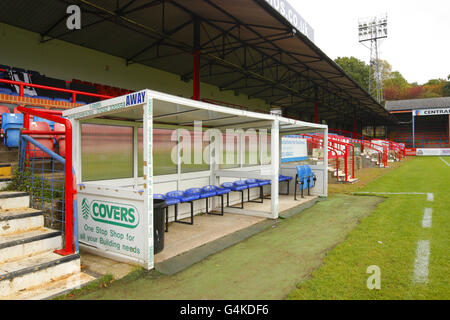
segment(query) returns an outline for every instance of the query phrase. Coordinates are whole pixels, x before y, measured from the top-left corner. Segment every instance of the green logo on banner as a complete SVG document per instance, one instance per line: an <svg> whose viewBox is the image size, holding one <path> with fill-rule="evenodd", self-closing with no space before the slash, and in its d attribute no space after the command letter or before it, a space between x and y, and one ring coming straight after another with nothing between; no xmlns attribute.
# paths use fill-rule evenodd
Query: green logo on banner
<svg viewBox="0 0 450 320"><path fill-rule="evenodd" d="M81 209L83 218L87 220L89 218L90 212L89 205L85 197L82 202Z"/></svg>
<svg viewBox="0 0 450 320"><path fill-rule="evenodd" d="M90 215L94 221L113 225L128 228L136 228L139 224L139 215L138 210L134 206L121 203L116 203L107 201L99 200L92 200L90 207Z"/></svg>

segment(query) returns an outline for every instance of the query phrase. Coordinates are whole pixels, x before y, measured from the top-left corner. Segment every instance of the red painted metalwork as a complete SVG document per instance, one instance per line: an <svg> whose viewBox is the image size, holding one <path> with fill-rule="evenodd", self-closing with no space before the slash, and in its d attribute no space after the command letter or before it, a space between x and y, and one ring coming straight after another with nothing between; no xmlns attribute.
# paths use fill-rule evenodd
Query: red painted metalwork
<svg viewBox="0 0 450 320"><path fill-rule="evenodd" d="M316 102L318 101L314 102L314 123L318 124L319 122L319 113L318 102Z"/></svg>
<svg viewBox="0 0 450 320"><path fill-rule="evenodd" d="M199 70L199 60L200 52L201 51L197 50L194 52L193 59L193 100L199 100L200 98L200 89Z"/></svg>
<svg viewBox="0 0 450 320"><path fill-rule="evenodd" d="M26 108L21 106L17 109L24 114L28 120L26 126L24 121L24 132L30 134L49 134L53 135L57 133L51 131L47 132L30 130L29 125L29 115L37 116L41 118L60 123L65 125L66 150L65 167L65 244L64 248L60 250L55 250L55 253L62 255L69 255L75 253L74 236L73 203L74 199L76 199L76 189L73 182L75 178L72 169L72 127L70 121L61 117L62 113L61 111L53 111L49 112L46 110L40 109Z"/></svg>
<svg viewBox="0 0 450 320"><path fill-rule="evenodd" d="M73 98L77 95L82 95L96 97L102 99L108 99L113 97L111 96L97 94L86 92L67 89L58 88L35 84L17 81L8 80L4 79L0 79L0 82L3 83L14 85L18 85L19 87L19 96L23 97L24 93L24 87L31 87L35 88L51 90L56 91L68 93L71 93ZM76 102L71 102L74 103Z"/></svg>
<svg viewBox="0 0 450 320"><path fill-rule="evenodd" d="M328 141L329 141L346 146L345 170L346 180L344 181L348 181L348 163L347 159L348 153L347 149L349 146L352 150L352 179L355 179L355 149L354 145L350 143L346 143L341 141L337 139L328 137Z"/></svg>
<svg viewBox="0 0 450 320"><path fill-rule="evenodd" d="M335 148L329 145L328 144L328 149L329 147L330 151L335 153L336 157L336 176L338 183L339 181L339 157L338 152L342 152L344 151Z"/></svg>

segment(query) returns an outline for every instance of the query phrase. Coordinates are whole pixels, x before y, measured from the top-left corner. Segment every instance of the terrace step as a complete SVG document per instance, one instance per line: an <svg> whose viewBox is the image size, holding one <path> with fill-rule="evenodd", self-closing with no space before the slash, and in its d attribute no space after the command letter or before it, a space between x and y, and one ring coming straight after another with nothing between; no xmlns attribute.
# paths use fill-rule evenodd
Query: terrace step
<svg viewBox="0 0 450 320"><path fill-rule="evenodd" d="M19 192L0 192L3 207L8 208L0 211L0 299L6 299L10 300L17 299L44 299L78 287L94 279L94 278L81 272L79 253L63 256L55 253L54 251L62 248L62 232L44 227L44 211L36 210L28 207L29 199L28 194Z"/></svg>
<svg viewBox="0 0 450 320"><path fill-rule="evenodd" d="M43 227L37 228L23 232L8 234L0 236L0 263L9 262L31 256L47 251L53 251L62 247L62 232Z"/></svg>
<svg viewBox="0 0 450 320"><path fill-rule="evenodd" d="M22 232L39 228L44 226L44 220L43 211L38 210L30 208L24 209L0 210L0 236Z"/></svg>
<svg viewBox="0 0 450 320"><path fill-rule="evenodd" d="M28 193L22 192L18 192L14 191L12 192L6 191L2 191L4 192L0 192L0 210L7 210L16 209L27 208L29 207L30 199Z"/></svg>
<svg viewBox="0 0 450 320"><path fill-rule="evenodd" d="M80 258L79 254L74 254L66 256L59 255L51 251L47 251L36 255L19 260L0 264L0 298L4 299L8 297L26 290L35 289L56 280L62 279L80 272Z"/></svg>
<svg viewBox="0 0 450 320"><path fill-rule="evenodd" d="M95 278L83 272L75 272L67 276L64 276L58 279L53 280L44 284L40 286L35 287L16 292L10 295L0 298L0 299L11 300L36 300L51 299L51 298L65 293L69 291L74 289L78 289L82 286L96 279Z"/></svg>
<svg viewBox="0 0 450 320"><path fill-rule="evenodd" d="M18 151L16 150L12 150L8 151L0 151L0 160L1 158L2 162L7 162L5 163L17 161L18 157Z"/></svg>

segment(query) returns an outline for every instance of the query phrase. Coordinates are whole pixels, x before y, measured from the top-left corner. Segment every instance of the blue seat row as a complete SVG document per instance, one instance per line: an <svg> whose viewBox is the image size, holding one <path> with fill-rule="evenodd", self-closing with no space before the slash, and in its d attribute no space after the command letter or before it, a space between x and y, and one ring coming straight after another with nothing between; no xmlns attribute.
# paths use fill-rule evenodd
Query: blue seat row
<svg viewBox="0 0 450 320"><path fill-rule="evenodd" d="M302 198L304 198L304 190L308 189L308 195L310 195L310 189L314 187L317 179L315 174L312 171L309 165L300 165L296 167L297 171L295 182L295 186L294 199L297 200L296 196L297 192L297 186L300 185L301 195Z"/></svg>
<svg viewBox="0 0 450 320"><path fill-rule="evenodd" d="M227 207L230 207L229 200L229 196L230 192L241 192L241 205L237 208L244 209L244 190L247 190L248 196L247 202L252 202L263 203L264 196L263 191L263 187L271 184L271 180L259 179L248 179L246 180L239 180L232 182L228 182L222 183L220 187L219 186L211 185L200 188L191 188L184 191L178 190L169 192L165 194L153 194L154 199L165 200L167 206L166 209L166 233L168 230L168 207L174 205L175 207L175 217L174 222L192 225L194 224L194 212L193 205L194 201L205 199L206 201L206 214L219 215L223 216L224 212L224 195L227 194ZM178 220L178 203L190 203L191 209L190 221L188 222ZM217 196L221 197L221 213L215 213L209 212L209 206L208 199ZM250 200L250 189L259 187L260 193L258 200ZM294 178L287 176L279 175L279 182L287 182L287 194L289 194L289 182Z"/></svg>
<svg viewBox="0 0 450 320"><path fill-rule="evenodd" d="M213 215L224 215L223 209L224 205L223 195L229 193L230 189L218 187L218 186L211 185L200 188L191 188L184 191L178 190L169 192L165 194L153 194L154 199L158 199L165 200L167 205L166 212L166 233L168 230L168 206L175 205L175 218L174 222L185 224L193 225L194 221L194 214L193 203L197 200L206 199L206 213ZM189 222L181 221L178 220L178 203L190 203L191 207L191 216ZM217 196L221 197L221 213L213 213L209 212L209 206L208 199Z"/></svg>

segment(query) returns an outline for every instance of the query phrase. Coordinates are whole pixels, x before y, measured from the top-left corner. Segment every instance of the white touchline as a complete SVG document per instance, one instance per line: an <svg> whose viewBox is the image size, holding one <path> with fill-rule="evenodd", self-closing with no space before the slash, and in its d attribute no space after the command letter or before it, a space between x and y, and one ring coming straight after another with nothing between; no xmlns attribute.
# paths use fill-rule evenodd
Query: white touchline
<svg viewBox="0 0 450 320"><path fill-rule="evenodd" d="M430 240L419 240L417 245L416 256L414 264L414 276L413 278L414 282L421 284L426 284L428 281L428 270L430 250Z"/></svg>
<svg viewBox="0 0 450 320"><path fill-rule="evenodd" d="M381 194L398 195L423 195L428 194L430 193L416 192L396 192L398 193L390 192L356 192L356 194Z"/></svg>
<svg viewBox="0 0 450 320"><path fill-rule="evenodd" d="M353 194L377 194L384 195L382 194L391 195L427 195L427 201L433 202L434 200L434 194L432 193L414 192L396 192L398 193L392 192L356 192Z"/></svg>
<svg viewBox="0 0 450 320"><path fill-rule="evenodd" d="M432 212L433 212L432 208L425 208L424 213L423 219L422 222L422 227L425 228L431 228L432 224Z"/></svg>
<svg viewBox="0 0 450 320"><path fill-rule="evenodd" d="M441 157L440 158L446 165L450 167L450 163L449 163Z"/></svg>

